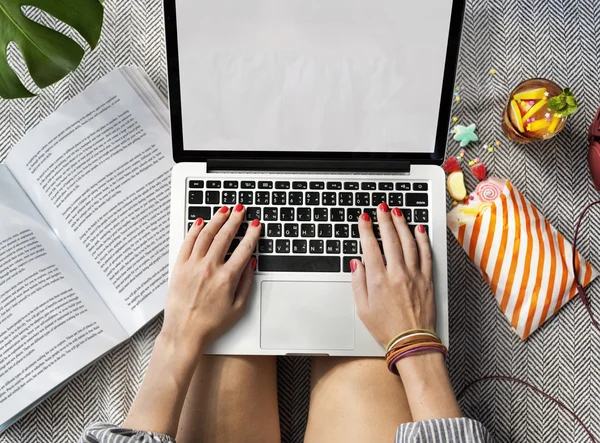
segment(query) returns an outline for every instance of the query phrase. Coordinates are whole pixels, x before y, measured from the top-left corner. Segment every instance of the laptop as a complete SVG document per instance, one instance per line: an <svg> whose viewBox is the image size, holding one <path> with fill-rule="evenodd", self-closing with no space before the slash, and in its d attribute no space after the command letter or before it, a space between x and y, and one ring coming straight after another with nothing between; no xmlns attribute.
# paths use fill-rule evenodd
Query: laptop
<svg viewBox="0 0 600 443"><path fill-rule="evenodd" d="M433 247L439 335L448 343L448 326L445 174L441 168L447 139L464 0L432 0L425 2L321 0L165 0L171 127L175 165L172 171L170 249L171 268L186 232L197 217L207 220L223 205L245 204L248 221L242 225L229 251L233 251L252 219L262 220L263 232L255 253L258 263L253 290L244 317L208 351L217 354L382 356L384 351L357 317L351 286L350 259L362 257L356 221L362 212L369 213L377 230L376 207L381 201L402 209L410 226L425 225Z"/></svg>

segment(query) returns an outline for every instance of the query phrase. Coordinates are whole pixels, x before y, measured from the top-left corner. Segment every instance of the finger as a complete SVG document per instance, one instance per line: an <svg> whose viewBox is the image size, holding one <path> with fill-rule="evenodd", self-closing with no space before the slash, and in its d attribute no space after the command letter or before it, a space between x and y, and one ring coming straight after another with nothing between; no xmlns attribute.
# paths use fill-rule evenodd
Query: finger
<svg viewBox="0 0 600 443"><path fill-rule="evenodd" d="M224 260L232 241L245 217L245 207L241 204L237 204L231 213L229 218L217 233L206 255L216 259L220 261Z"/></svg>
<svg viewBox="0 0 600 443"><path fill-rule="evenodd" d="M359 229L360 239L363 251L363 261L368 273L379 273L385 270L383 259L379 245L373 231L372 223L370 217L367 213L363 213L359 220Z"/></svg>
<svg viewBox="0 0 600 443"><path fill-rule="evenodd" d="M191 255L195 257L204 257L209 249L216 235L228 218L229 210L228 206L223 206L220 210L215 213L210 221L204 228L197 238Z"/></svg>
<svg viewBox="0 0 600 443"><path fill-rule="evenodd" d="M244 237L238 245L233 253L225 265L238 275L251 258L261 233L261 224L259 220L255 218L249 226Z"/></svg>
<svg viewBox="0 0 600 443"><path fill-rule="evenodd" d="M177 261L183 262L188 260L192 252L194 245L199 234L202 230L205 225L203 218L198 218L194 223L187 233L182 244L179 252L177 257Z"/></svg>
<svg viewBox="0 0 600 443"><path fill-rule="evenodd" d="M392 213L392 219L397 231L402 247L402 253L404 258L404 262L407 268L415 270L418 269L418 262L419 260L417 247L415 239L411 233L405 218L401 210L395 207Z"/></svg>
<svg viewBox="0 0 600 443"><path fill-rule="evenodd" d="M241 276L236 290L234 299L233 306L235 310L245 310L246 305L249 298L254 280L254 273L256 268L257 262L256 258L252 258L246 265L243 271Z"/></svg>
<svg viewBox="0 0 600 443"><path fill-rule="evenodd" d="M366 275L365 268L361 261L357 259L353 259L350 263L350 268L352 272L352 285L355 301L357 308L357 312L361 313L366 312L368 305L368 295L366 281Z"/></svg>
<svg viewBox="0 0 600 443"><path fill-rule="evenodd" d="M377 218L379 225L383 248L388 268L397 268L403 265L402 247L398 235L397 231L392 221L391 214L388 205L384 202L379 205L377 210L378 212Z"/></svg>
<svg viewBox="0 0 600 443"><path fill-rule="evenodd" d="M433 264L431 247L428 236L425 230L423 225L419 225L415 231L416 242L418 246L420 267L421 271L425 276L429 278L433 278Z"/></svg>

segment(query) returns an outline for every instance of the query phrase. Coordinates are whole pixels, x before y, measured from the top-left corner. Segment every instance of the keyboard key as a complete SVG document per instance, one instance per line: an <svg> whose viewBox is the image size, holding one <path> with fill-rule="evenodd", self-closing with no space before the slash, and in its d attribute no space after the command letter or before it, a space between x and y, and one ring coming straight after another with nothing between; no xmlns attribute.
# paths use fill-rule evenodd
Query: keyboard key
<svg viewBox="0 0 600 443"><path fill-rule="evenodd" d="M358 252L358 242L355 240L347 240L343 241L343 253L346 254L357 254Z"/></svg>
<svg viewBox="0 0 600 443"><path fill-rule="evenodd" d="M311 221L311 208L297 208L297 220L300 221Z"/></svg>
<svg viewBox="0 0 600 443"><path fill-rule="evenodd" d="M307 189L307 182L293 182L292 185L292 189L300 189L304 190Z"/></svg>
<svg viewBox="0 0 600 443"><path fill-rule="evenodd" d="M193 222L188 222L187 225L187 230L189 231L193 225Z"/></svg>
<svg viewBox="0 0 600 443"><path fill-rule="evenodd" d="M370 204L370 197L368 193L356 193L355 196L355 205L358 206L365 206Z"/></svg>
<svg viewBox="0 0 600 443"><path fill-rule="evenodd" d="M280 220L283 221L294 221L295 219L295 212L294 208L280 208Z"/></svg>
<svg viewBox="0 0 600 443"><path fill-rule="evenodd" d="M238 182L236 181L225 181L223 187L226 189L237 189L238 187Z"/></svg>
<svg viewBox="0 0 600 443"><path fill-rule="evenodd" d="M269 181L259 181L258 184L258 188L261 189L272 189L273 187L273 183Z"/></svg>
<svg viewBox="0 0 600 443"><path fill-rule="evenodd" d="M324 251L324 244L323 240L310 240L309 243L309 252L312 254L322 254Z"/></svg>
<svg viewBox="0 0 600 443"><path fill-rule="evenodd" d="M209 207L190 206L188 209L188 219L191 220L196 220L197 218L201 218L205 220L210 220L211 218L211 211Z"/></svg>
<svg viewBox="0 0 600 443"><path fill-rule="evenodd" d="M318 237L319 237L323 238L332 237L332 225L330 224L322 224L318 225Z"/></svg>
<svg viewBox="0 0 600 443"><path fill-rule="evenodd" d="M417 225L412 224L408 226L410 230L413 235L415 234L415 230L417 226ZM424 225L425 232L429 235L429 229L427 225Z"/></svg>
<svg viewBox="0 0 600 443"><path fill-rule="evenodd" d="M278 220L278 211L276 207L268 207L263 209L263 220L266 221L274 221Z"/></svg>
<svg viewBox="0 0 600 443"><path fill-rule="evenodd" d="M351 237L354 238L360 238L358 226L356 223L351 225Z"/></svg>
<svg viewBox="0 0 600 443"><path fill-rule="evenodd" d="M246 205L253 204L253 192L251 191L240 191L239 194L239 203L245 204Z"/></svg>
<svg viewBox="0 0 600 443"><path fill-rule="evenodd" d="M376 190L376 183L372 182L363 182L361 185L361 189L364 190Z"/></svg>
<svg viewBox="0 0 600 443"><path fill-rule="evenodd" d="M345 182L344 185L344 189L347 190L358 190L359 188L359 183L357 182Z"/></svg>
<svg viewBox="0 0 600 443"><path fill-rule="evenodd" d="M213 206L212 213L213 215L217 213L221 208L221 206L215 206L214 208Z"/></svg>
<svg viewBox="0 0 600 443"><path fill-rule="evenodd" d="M406 218L407 223L411 223L412 221L412 210L410 209L402 209L403 216Z"/></svg>
<svg viewBox="0 0 600 443"><path fill-rule="evenodd" d="M354 208L348 208L346 212L346 221L351 222L357 222L362 212L360 209Z"/></svg>
<svg viewBox="0 0 600 443"><path fill-rule="evenodd" d="M274 205L278 205L282 206L287 204L287 193L283 192L273 192L272 195L272 204Z"/></svg>
<svg viewBox="0 0 600 443"><path fill-rule="evenodd" d="M413 186L413 190L418 191L427 191L428 189L428 184L426 183L414 183Z"/></svg>
<svg viewBox="0 0 600 443"><path fill-rule="evenodd" d="M267 191L260 191L256 192L256 204L261 205L269 205L270 203L270 193Z"/></svg>
<svg viewBox="0 0 600 443"><path fill-rule="evenodd" d="M338 240L327 240L326 243L326 253L329 254L339 254L340 252L340 241Z"/></svg>
<svg viewBox="0 0 600 443"><path fill-rule="evenodd" d="M327 185L327 189L330 190L341 190L342 188L342 183L340 182L328 182Z"/></svg>
<svg viewBox="0 0 600 443"><path fill-rule="evenodd" d="M334 227L334 233L336 238L348 238L349 236L349 225L345 224L335 224Z"/></svg>
<svg viewBox="0 0 600 443"><path fill-rule="evenodd" d="M331 208L330 211L330 220L333 221L344 221L345 214L345 210L342 208Z"/></svg>
<svg viewBox="0 0 600 443"><path fill-rule="evenodd" d="M315 237L315 225L313 224L301 224L300 229L300 233L302 237Z"/></svg>
<svg viewBox="0 0 600 443"><path fill-rule="evenodd" d="M246 234L249 224L244 222L245 223L241 223L240 228L239 226L238 230L236 234L236 237L242 237Z"/></svg>
<svg viewBox="0 0 600 443"><path fill-rule="evenodd" d="M412 190L411 189L410 183L402 182L398 183L396 183L396 190L408 191Z"/></svg>
<svg viewBox="0 0 600 443"><path fill-rule="evenodd" d="M258 246L258 252L261 253L272 253L273 251L273 240L269 239L259 239Z"/></svg>
<svg viewBox="0 0 600 443"><path fill-rule="evenodd" d="M407 193L405 197L406 201L405 205L411 207L418 206L416 207L428 206L428 194L424 193Z"/></svg>
<svg viewBox="0 0 600 443"><path fill-rule="evenodd" d="M255 219L261 220L261 208L259 207L248 207L246 211L246 219L251 221Z"/></svg>
<svg viewBox="0 0 600 443"><path fill-rule="evenodd" d="M318 192L306 192L305 195L306 199L305 204L308 206L320 205L320 196Z"/></svg>
<svg viewBox="0 0 600 443"><path fill-rule="evenodd" d="M274 237L274 238L283 236L282 235L282 225L278 223L268 223L267 225L266 234L267 232L267 237Z"/></svg>
<svg viewBox="0 0 600 443"><path fill-rule="evenodd" d="M188 203L191 204L197 204L199 205L203 204L203 191L190 191L188 194Z"/></svg>
<svg viewBox="0 0 600 443"><path fill-rule="evenodd" d="M207 188L211 188L215 189L216 188L220 188L221 186L221 181L209 180L211 181L207 181L206 186L207 184Z"/></svg>
<svg viewBox="0 0 600 443"><path fill-rule="evenodd" d="M327 208L315 208L313 212L313 220L315 221L319 221L323 222L328 221L328 212Z"/></svg>
<svg viewBox="0 0 600 443"><path fill-rule="evenodd" d="M428 210L426 209L415 209L414 212L414 221L417 223L426 223L429 221L428 218Z"/></svg>
<svg viewBox="0 0 600 443"><path fill-rule="evenodd" d="M303 193L301 192L290 192L288 198L288 204L291 205L298 206L302 206L303 204Z"/></svg>
<svg viewBox="0 0 600 443"><path fill-rule="evenodd" d="M393 183L389 182L380 182L378 185L378 189L381 190L393 190L394 188L394 187Z"/></svg>
<svg viewBox="0 0 600 443"><path fill-rule="evenodd" d="M403 194L399 193L390 193L389 196L388 204L392 207L396 207L403 206Z"/></svg>
<svg viewBox="0 0 600 443"><path fill-rule="evenodd" d="M337 197L336 193L323 192L322 197L322 204L326 206L336 206L337 204Z"/></svg>
<svg viewBox="0 0 600 443"><path fill-rule="evenodd" d="M292 245L292 252L295 253L306 253L307 251L307 241L305 240L293 240Z"/></svg>
<svg viewBox="0 0 600 443"><path fill-rule="evenodd" d="M280 240L276 240L275 249L276 253L289 253L290 251L290 241L286 239L282 239Z"/></svg>
<svg viewBox="0 0 600 443"><path fill-rule="evenodd" d="M223 191L222 194L222 203L225 204L235 204L237 200L237 192L235 191Z"/></svg>
<svg viewBox="0 0 600 443"><path fill-rule="evenodd" d="M189 181L189 188L204 188L204 181L202 180L193 180Z"/></svg>
<svg viewBox="0 0 600 443"><path fill-rule="evenodd" d="M311 188L309 189L318 190L323 190L325 186L324 183L325 182L311 182L309 186Z"/></svg>
<svg viewBox="0 0 600 443"><path fill-rule="evenodd" d="M342 206L352 206L353 204L353 194L351 193L341 192L339 195L339 205Z"/></svg>
<svg viewBox="0 0 600 443"><path fill-rule="evenodd" d="M341 266L339 257L316 256L290 256L264 255L258 259L258 271L267 272L331 272L335 273L340 272Z"/></svg>
<svg viewBox="0 0 600 443"><path fill-rule="evenodd" d="M228 250L228 253L233 253L236 248L239 244L240 243L240 239L234 238L231 243Z"/></svg>
<svg viewBox="0 0 600 443"><path fill-rule="evenodd" d="M347 256L343 257L343 273L344 271L346 273L351 272L350 266L350 262L355 259L361 261L361 258L357 256Z"/></svg>
<svg viewBox="0 0 600 443"><path fill-rule="evenodd" d="M365 208L364 212L368 214L370 217L372 222L377 222L377 210L374 208Z"/></svg>
<svg viewBox="0 0 600 443"><path fill-rule="evenodd" d="M256 183L253 181L242 181L241 184L241 188L244 189L253 189L256 187Z"/></svg>
<svg viewBox="0 0 600 443"><path fill-rule="evenodd" d="M290 189L290 182L288 181L276 181L275 184L275 189Z"/></svg>
<svg viewBox="0 0 600 443"><path fill-rule="evenodd" d="M206 194L206 199L205 203L208 204L219 204L220 202L220 195L219 191L207 191Z"/></svg>
<svg viewBox="0 0 600 443"><path fill-rule="evenodd" d="M371 205L373 206L377 206L381 203L386 201L386 194L384 193L373 193L372 196L372 200Z"/></svg>
<svg viewBox="0 0 600 443"><path fill-rule="evenodd" d="M284 224L284 229L283 233L285 238L298 237L299 235L299 226L296 224Z"/></svg>
<svg viewBox="0 0 600 443"><path fill-rule="evenodd" d="M380 229L378 224L373 224L372 226L374 234L376 238L381 238Z"/></svg>

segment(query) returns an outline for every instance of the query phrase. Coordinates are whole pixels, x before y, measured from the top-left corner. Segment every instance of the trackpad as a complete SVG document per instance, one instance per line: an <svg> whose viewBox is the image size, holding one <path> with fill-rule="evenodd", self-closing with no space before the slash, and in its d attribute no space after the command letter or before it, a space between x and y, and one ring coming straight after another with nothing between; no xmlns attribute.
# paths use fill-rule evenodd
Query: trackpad
<svg viewBox="0 0 600 443"><path fill-rule="evenodd" d="M355 306L350 282L293 282L263 281L261 287L261 348L268 349L301 350L354 350L354 336Z"/></svg>

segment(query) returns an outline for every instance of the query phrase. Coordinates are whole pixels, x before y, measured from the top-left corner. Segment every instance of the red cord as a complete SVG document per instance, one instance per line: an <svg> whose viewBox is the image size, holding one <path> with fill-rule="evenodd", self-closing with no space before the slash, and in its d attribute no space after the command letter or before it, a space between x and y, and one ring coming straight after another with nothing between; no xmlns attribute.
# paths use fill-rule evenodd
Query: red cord
<svg viewBox="0 0 600 443"><path fill-rule="evenodd" d="M597 441L589 429L578 415L564 404L563 402L538 388L527 381L514 377L508 376L487 376L469 383L459 394L456 399L460 400L467 391L479 383L491 380L506 381L513 382L524 386L534 391L558 406L576 420L592 442L597 443ZM582 220L588 211L594 206L600 204L600 200L587 205L581 213L578 218L575 230L572 248L573 248L572 267L573 265L574 280L576 284L578 294L584 306L592 324L599 333L600 327L597 322L592 311L589 299L585 293L585 291L579 280L578 271L575 258L577 253L576 247Z"/></svg>

